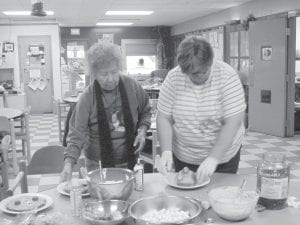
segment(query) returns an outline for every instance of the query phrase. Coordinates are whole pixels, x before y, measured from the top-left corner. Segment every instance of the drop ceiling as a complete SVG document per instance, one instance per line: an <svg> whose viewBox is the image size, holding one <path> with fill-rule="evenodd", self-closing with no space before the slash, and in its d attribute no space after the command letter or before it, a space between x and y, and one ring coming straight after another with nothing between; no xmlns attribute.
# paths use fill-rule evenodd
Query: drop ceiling
<svg viewBox="0 0 300 225"><path fill-rule="evenodd" d="M11 23L25 21L25 22L32 21L38 22L53 21L57 22L61 26L94 26L98 22L133 22L133 26L155 26L160 25L171 26L213 13L243 4L252 0L44 0L44 10L49 10L54 11L54 15L41 18L41 17L8 16L4 15L1 11L14 10L31 10L31 0L0 0L0 23ZM150 10L155 12L152 15L146 16L109 16L104 14L108 10L126 10L130 11L135 10Z"/></svg>

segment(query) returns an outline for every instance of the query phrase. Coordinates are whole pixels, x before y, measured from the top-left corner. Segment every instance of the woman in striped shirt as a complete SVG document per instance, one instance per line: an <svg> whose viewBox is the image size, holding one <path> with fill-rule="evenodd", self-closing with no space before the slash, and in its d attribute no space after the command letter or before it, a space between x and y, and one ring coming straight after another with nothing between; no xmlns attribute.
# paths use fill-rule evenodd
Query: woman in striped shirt
<svg viewBox="0 0 300 225"><path fill-rule="evenodd" d="M204 39L194 36L190 36L181 42L178 48L177 59L179 65L169 72L161 89L158 104L157 128L162 152L162 156L161 160L163 173L171 169L174 162L176 173L186 166L192 170L197 172L197 177L200 182L215 172L237 173L240 156L240 151L245 129L243 124L244 112L246 108L242 86L238 75L234 69L224 62L213 60L213 50L210 44Z"/></svg>

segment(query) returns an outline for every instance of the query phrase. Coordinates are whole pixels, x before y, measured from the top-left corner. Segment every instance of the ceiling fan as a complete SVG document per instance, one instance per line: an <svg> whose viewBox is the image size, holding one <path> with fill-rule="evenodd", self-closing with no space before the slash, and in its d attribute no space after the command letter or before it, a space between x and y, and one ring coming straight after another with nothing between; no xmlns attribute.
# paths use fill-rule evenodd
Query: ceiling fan
<svg viewBox="0 0 300 225"><path fill-rule="evenodd" d="M43 17L47 15L48 14L44 11L43 10L43 0L31 0L32 7L31 14L32 16Z"/></svg>

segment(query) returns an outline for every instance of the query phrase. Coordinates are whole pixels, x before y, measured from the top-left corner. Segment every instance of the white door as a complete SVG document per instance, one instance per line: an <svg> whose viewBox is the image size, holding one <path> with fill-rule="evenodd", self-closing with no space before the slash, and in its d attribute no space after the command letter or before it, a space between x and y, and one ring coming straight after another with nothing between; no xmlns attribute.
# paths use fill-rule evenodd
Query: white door
<svg viewBox="0 0 300 225"><path fill-rule="evenodd" d="M250 71L249 82L249 130L255 131L282 137L286 136L286 126L287 90L288 86L286 81L287 77L287 34L286 30L287 18L275 18L273 19L261 20L250 23L249 34Z"/></svg>
<svg viewBox="0 0 300 225"><path fill-rule="evenodd" d="M19 36L18 39L19 54L20 72L20 80L24 86L24 90L26 94L27 105L31 105L31 112L35 114L48 113L53 112L53 102L52 98L53 94L53 79L52 72L51 49L51 40L50 36Z"/></svg>

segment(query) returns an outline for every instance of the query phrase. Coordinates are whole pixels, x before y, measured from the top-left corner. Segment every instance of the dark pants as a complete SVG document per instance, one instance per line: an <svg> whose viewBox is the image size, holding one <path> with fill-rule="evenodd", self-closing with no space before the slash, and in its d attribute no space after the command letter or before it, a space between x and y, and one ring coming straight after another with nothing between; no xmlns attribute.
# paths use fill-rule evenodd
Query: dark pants
<svg viewBox="0 0 300 225"><path fill-rule="evenodd" d="M233 158L227 162L218 165L215 172L226 173L235 174L237 173L240 159L240 155L242 145L239 150ZM185 167L187 167L191 170L195 172L196 172L199 166L200 165L196 165L187 163L180 161L173 153L173 159L176 173L177 172L179 172L181 170Z"/></svg>

